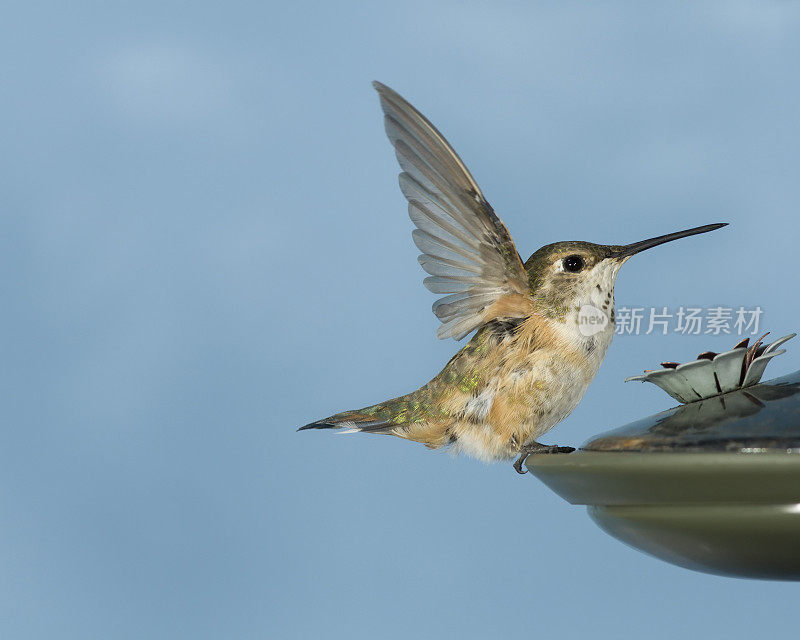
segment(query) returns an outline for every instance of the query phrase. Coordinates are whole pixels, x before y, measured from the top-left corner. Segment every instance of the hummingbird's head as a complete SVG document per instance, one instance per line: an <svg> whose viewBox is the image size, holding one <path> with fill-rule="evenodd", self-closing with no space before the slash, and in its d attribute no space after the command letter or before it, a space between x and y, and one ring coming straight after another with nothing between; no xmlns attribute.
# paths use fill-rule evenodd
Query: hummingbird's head
<svg viewBox="0 0 800 640"><path fill-rule="evenodd" d="M594 290L605 295L613 294L614 283L620 268L631 256L658 245L685 237L718 229L728 223L717 223L668 234L626 245L604 245L581 241L563 241L544 246L531 255L524 265L535 297L560 305L581 297L584 292Z"/></svg>

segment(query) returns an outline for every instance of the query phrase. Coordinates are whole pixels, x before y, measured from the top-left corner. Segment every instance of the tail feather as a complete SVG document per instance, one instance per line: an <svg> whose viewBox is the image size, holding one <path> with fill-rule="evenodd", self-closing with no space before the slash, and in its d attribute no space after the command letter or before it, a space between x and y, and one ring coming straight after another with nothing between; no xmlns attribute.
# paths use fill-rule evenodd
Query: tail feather
<svg viewBox="0 0 800 640"><path fill-rule="evenodd" d="M377 433L389 433L402 423L379 418L374 415L370 415L362 411L346 411L318 421L310 423L298 429L298 431L313 429L342 429L341 434L358 432Z"/></svg>
<svg viewBox="0 0 800 640"><path fill-rule="evenodd" d="M431 405L424 393L425 387L410 394L361 409L342 412L321 420L313 422L302 427L297 431L312 429L342 429L341 433L363 432L368 433L401 435L398 430L409 424L426 420L431 410Z"/></svg>

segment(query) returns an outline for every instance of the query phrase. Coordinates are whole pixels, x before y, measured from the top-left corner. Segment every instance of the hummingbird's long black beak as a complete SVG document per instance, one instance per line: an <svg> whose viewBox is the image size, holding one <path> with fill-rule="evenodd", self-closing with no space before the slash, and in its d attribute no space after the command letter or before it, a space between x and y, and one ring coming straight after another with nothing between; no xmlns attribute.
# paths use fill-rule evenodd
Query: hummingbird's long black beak
<svg viewBox="0 0 800 640"><path fill-rule="evenodd" d="M622 258L631 256L647 249L675 240L693 235L709 232L725 226L729 223L715 223L672 233L652 238L627 245L619 246L614 248L614 257Z"/></svg>

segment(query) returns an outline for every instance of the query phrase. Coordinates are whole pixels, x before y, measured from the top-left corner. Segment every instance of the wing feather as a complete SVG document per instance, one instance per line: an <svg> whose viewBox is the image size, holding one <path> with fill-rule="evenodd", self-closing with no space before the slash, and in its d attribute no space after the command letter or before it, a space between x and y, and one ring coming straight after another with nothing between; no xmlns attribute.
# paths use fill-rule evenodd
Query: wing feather
<svg viewBox="0 0 800 640"><path fill-rule="evenodd" d="M463 162L444 137L420 112L393 90L377 82L373 84L379 93L387 135L393 146L402 171L399 177L400 187L409 204L409 215L417 228L411 236L422 253L418 261L429 275L424 281L426 287L436 294L449 294L433 303L433 311L442 322L437 332L440 338L453 337L460 340L472 331L494 318L492 310L502 307L504 314L526 315L527 310L520 305L495 305L504 295L526 300L530 293L527 277L520 257L506 227L496 215Z"/></svg>
<svg viewBox="0 0 800 640"><path fill-rule="evenodd" d="M455 259L465 260L479 266L481 266L473 260L475 254L462 246L447 241L440 237L435 237L420 229L414 229L412 233L412 237L416 246L424 253L431 256L440 257L452 257Z"/></svg>
<svg viewBox="0 0 800 640"><path fill-rule="evenodd" d="M481 281L477 278L460 278L460 279L449 277L431 276L424 279L423 283L431 292L439 294L458 293L468 291Z"/></svg>

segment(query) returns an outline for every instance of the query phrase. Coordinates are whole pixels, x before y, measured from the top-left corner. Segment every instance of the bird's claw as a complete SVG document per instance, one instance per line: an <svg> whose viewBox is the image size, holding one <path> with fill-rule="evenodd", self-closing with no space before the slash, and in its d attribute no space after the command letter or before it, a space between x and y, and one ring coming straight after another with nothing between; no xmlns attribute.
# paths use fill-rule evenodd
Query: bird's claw
<svg viewBox="0 0 800 640"><path fill-rule="evenodd" d="M546 454L566 454L574 452L576 448L569 446L545 445L538 443L533 443L520 449L520 455L513 464L513 466L517 473L523 475L527 473L527 470L523 470L522 466L528 455L535 453Z"/></svg>

